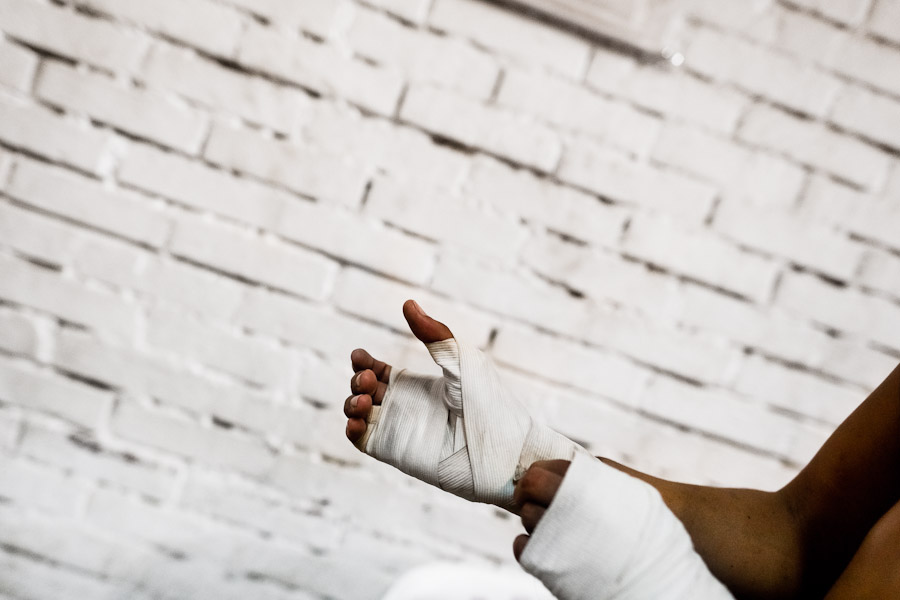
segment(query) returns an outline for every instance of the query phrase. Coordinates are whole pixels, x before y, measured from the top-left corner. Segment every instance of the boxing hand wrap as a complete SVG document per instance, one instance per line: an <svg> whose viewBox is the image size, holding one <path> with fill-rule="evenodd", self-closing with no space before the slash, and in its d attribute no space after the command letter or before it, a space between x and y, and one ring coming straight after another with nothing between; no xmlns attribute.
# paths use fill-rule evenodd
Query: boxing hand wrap
<svg viewBox="0 0 900 600"><path fill-rule="evenodd" d="M410 374L403 370L393 370L382 404L370 410L366 434L356 443L360 449L414 477L469 500L493 504L512 511L514 482L536 460L562 459L571 460L576 451L587 453L570 440L533 420L526 408L514 397L506 393L493 366L484 353L451 339L425 345L443 372L442 378Z"/></svg>
<svg viewBox="0 0 900 600"><path fill-rule="evenodd" d="M712 574L694 549L690 536L676 516L670 511L654 487L590 457L577 454L570 466L557 493L533 532L520 558L521 566L542 581L559 600L594 600L605 599L628 600L733 600L732 595Z"/></svg>

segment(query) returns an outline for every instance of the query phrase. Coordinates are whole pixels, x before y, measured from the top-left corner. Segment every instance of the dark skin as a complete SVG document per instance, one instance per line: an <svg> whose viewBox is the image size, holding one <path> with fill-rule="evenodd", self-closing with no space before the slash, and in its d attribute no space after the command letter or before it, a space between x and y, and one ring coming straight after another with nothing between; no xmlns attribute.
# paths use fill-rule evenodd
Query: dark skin
<svg viewBox="0 0 900 600"><path fill-rule="evenodd" d="M645 481L658 489L668 507L684 524L696 547L714 575L738 598L825 598L833 600L900 597L900 370L898 366L838 428L811 461L789 484L776 492L688 485L659 479L602 458L607 464ZM358 349L351 356L355 374L351 383L352 394L345 403L348 438L355 442L366 432L365 417L373 404L380 404L386 390L391 367ZM568 467L568 461L543 461L534 464L517 483L516 494L520 517L528 535L534 530L558 490ZM415 303L406 302L404 312L416 337L427 343L452 337L449 328L419 312ZM513 549L517 559L529 540L527 533L516 538Z"/></svg>

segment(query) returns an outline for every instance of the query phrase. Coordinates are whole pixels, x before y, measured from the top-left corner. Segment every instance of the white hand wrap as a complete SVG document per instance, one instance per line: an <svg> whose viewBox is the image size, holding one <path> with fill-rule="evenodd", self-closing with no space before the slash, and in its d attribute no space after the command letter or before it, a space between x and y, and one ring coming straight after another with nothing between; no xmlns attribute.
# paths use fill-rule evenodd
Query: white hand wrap
<svg viewBox="0 0 900 600"><path fill-rule="evenodd" d="M627 600L717 600L734 600L730 593L710 572L700 556L694 550L690 536L675 515L667 508L657 490L648 484L587 456L577 455L571 464L556 495L533 532L520 559L522 566L539 579L561 600L593 600L606 599Z"/></svg>
<svg viewBox="0 0 900 600"><path fill-rule="evenodd" d="M535 460L571 459L580 446L532 419L526 408L516 398L506 394L493 367L485 355L477 350L450 339L426 345L433 359L443 370L443 377L429 377L393 370L382 405L373 407L370 412L366 434L356 443L360 449L414 477L469 500L493 504L508 509L513 509L514 482Z"/></svg>

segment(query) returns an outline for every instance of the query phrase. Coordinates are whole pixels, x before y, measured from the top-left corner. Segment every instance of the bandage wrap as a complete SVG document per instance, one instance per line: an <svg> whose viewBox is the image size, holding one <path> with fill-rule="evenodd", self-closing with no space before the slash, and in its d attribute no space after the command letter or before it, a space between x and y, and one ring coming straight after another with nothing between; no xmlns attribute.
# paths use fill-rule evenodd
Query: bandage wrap
<svg viewBox="0 0 900 600"><path fill-rule="evenodd" d="M443 370L443 377L432 377L410 374L402 370L393 370L383 404L370 412L366 434L357 444L360 449L414 477L469 500L493 504L508 509L513 508L514 481L536 460L571 459L577 451L586 452L573 442L532 419L527 409L515 398L506 393L493 366L485 355L476 349L450 339L426 345L433 359Z"/></svg>
<svg viewBox="0 0 900 600"><path fill-rule="evenodd" d="M574 458L557 493L532 534L520 559L524 569L539 579L561 600L594 600L605 599L628 600L733 600L732 595L710 572L700 556L695 551L690 537L680 521L666 506L656 489L591 457L579 455Z"/></svg>

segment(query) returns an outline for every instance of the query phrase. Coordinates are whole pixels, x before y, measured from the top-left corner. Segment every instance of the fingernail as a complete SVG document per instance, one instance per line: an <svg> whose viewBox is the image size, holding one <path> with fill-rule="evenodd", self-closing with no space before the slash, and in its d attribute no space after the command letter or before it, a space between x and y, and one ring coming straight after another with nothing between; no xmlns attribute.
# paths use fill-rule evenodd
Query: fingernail
<svg viewBox="0 0 900 600"><path fill-rule="evenodd" d="M358 401L358 396L354 396L350 401L350 408L352 409L356 409Z"/></svg>
<svg viewBox="0 0 900 600"><path fill-rule="evenodd" d="M427 316L425 312L418 303L414 300L412 300L414 307L418 313L419 313L424 316Z"/></svg>
<svg viewBox="0 0 900 600"><path fill-rule="evenodd" d="M355 375L354 380L354 384L358 386L359 384L362 373L362 371L361 371Z"/></svg>

